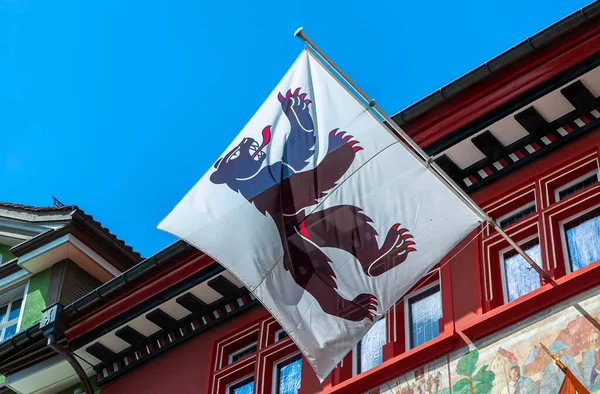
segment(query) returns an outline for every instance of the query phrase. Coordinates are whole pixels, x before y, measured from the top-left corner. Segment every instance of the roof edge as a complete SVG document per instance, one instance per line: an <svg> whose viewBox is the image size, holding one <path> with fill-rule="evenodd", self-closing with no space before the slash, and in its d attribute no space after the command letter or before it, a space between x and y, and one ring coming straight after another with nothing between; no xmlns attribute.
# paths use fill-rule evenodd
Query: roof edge
<svg viewBox="0 0 600 394"><path fill-rule="evenodd" d="M452 99L462 94L471 88L495 75L508 67L518 63L530 55L546 48L550 45L572 33L574 29L585 25L600 17L600 2L594 2L558 21L534 35L528 38L485 63L444 86L438 90L393 115L392 119L401 126L405 126L416 119L437 108L448 103Z"/></svg>

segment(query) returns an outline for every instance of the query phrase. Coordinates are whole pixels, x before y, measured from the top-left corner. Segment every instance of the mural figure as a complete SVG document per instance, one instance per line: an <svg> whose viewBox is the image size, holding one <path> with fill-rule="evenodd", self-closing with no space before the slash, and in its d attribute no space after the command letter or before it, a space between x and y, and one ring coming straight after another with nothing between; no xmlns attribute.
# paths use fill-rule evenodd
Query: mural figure
<svg viewBox="0 0 600 394"><path fill-rule="evenodd" d="M543 372L540 388L540 394L556 394L558 393L565 376L558 366L547 357L549 361ZM583 382L583 380L580 369L572 357L564 355L564 350L570 348L561 341L554 341L548 348L552 354L562 362L565 366L569 368L577 379Z"/></svg>
<svg viewBox="0 0 600 394"><path fill-rule="evenodd" d="M582 369L584 381L582 383L587 386L600 382L600 332L596 330L590 333L588 337L588 341L590 348L585 351L583 355Z"/></svg>
<svg viewBox="0 0 600 394"><path fill-rule="evenodd" d="M534 381L527 377L522 377L518 366L513 366L509 372L509 381L507 385L502 390L501 394L538 394L538 388Z"/></svg>
<svg viewBox="0 0 600 394"><path fill-rule="evenodd" d="M501 394L505 387L507 387L510 381L510 371L513 367L518 366L518 360L515 354L501 347L500 347L490 362L490 370L495 373L495 378L492 387L491 394Z"/></svg>

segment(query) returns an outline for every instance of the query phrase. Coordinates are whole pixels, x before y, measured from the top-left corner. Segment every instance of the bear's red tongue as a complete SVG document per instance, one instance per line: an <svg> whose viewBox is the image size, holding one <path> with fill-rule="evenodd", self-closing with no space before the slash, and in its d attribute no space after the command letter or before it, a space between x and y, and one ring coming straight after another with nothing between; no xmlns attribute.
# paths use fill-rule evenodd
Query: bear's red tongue
<svg viewBox="0 0 600 394"><path fill-rule="evenodd" d="M270 130L271 126L269 125L264 128L262 132L263 141L259 148L257 149L251 157L253 158L269 143L271 138L271 134Z"/></svg>

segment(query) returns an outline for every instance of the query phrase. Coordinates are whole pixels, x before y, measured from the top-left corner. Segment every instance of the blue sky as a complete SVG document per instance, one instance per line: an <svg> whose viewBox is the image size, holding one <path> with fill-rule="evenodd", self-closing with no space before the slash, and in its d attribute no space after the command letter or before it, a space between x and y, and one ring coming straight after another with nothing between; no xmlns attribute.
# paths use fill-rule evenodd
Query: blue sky
<svg viewBox="0 0 600 394"><path fill-rule="evenodd" d="M173 237L154 228L216 159L254 113L303 48L293 33L299 26L389 114L393 114L590 2L578 0L430 1L279 1L247 2L87 0L46 1L0 0L0 178L2 187L0 201L46 206L52 204L52 194L65 203L78 205L147 257L175 241Z"/></svg>

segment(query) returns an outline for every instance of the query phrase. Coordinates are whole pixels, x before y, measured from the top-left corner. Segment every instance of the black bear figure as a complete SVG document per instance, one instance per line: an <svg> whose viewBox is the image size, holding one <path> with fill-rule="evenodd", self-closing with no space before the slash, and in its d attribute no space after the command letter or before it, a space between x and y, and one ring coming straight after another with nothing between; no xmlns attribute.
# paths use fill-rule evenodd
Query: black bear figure
<svg viewBox="0 0 600 394"><path fill-rule="evenodd" d="M240 193L262 213L273 218L279 232L284 252L283 266L291 275L294 281L313 296L325 313L352 321L360 321L366 318L373 320L379 301L371 294L361 294L350 300L344 298L337 291L336 277L330 261L321 248L325 247L343 249L357 258L366 276L377 276L404 262L410 252L416 251L413 237L397 223L390 228L381 247L377 243L377 233L371 225L372 220L358 207L350 205L340 205L306 214L306 208L316 205L326 192L334 188L350 167L357 153L362 150L357 141L342 131L334 130L329 133L327 152L323 160L313 168L304 170L308 160L315 154L314 149L316 138L313 121L309 111L310 102L298 87L294 92L288 91L285 96L279 93L278 98L291 127L290 132L285 142L282 159L272 164L263 166L266 155L264 149L271 141L271 126L265 126L260 143L251 138L246 138L215 163L210 179L213 184L225 184L234 191Z"/></svg>

